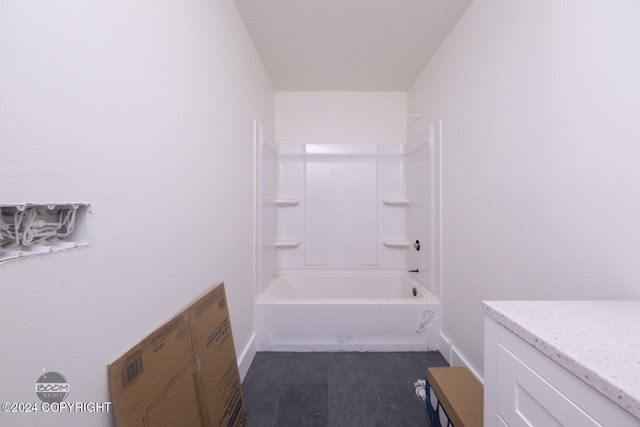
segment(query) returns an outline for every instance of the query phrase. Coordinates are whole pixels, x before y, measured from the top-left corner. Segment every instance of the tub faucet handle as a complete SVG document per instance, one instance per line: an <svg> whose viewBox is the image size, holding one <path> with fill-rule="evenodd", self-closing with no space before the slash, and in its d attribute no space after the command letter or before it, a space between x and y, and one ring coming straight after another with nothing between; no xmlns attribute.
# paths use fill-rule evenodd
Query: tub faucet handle
<svg viewBox="0 0 640 427"><path fill-rule="evenodd" d="M419 269L415 268L417 269L412 270L408 270L408 272L414 273L418 273L419 271Z"/></svg>

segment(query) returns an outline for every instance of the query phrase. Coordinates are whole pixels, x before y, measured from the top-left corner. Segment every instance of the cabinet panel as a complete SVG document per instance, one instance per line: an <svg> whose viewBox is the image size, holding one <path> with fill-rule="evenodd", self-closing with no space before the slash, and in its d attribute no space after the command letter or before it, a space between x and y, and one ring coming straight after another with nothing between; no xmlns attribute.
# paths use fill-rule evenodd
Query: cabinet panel
<svg viewBox="0 0 640 427"><path fill-rule="evenodd" d="M498 388L504 392L498 400L498 414L512 427L542 426L549 427L575 426L590 427L601 427L601 425L583 411L562 393L550 384L503 346L498 345Z"/></svg>

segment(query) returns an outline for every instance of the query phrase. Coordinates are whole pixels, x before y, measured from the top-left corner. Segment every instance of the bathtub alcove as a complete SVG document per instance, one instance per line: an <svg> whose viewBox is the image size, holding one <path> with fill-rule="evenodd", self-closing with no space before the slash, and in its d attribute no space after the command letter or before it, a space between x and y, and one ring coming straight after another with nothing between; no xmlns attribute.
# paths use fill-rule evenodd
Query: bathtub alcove
<svg viewBox="0 0 640 427"><path fill-rule="evenodd" d="M256 300L255 315L256 343L258 351L418 351L437 350L440 331L439 144L439 126L434 125L405 144L273 144L265 141L257 131L256 158L257 176L256 213Z"/></svg>

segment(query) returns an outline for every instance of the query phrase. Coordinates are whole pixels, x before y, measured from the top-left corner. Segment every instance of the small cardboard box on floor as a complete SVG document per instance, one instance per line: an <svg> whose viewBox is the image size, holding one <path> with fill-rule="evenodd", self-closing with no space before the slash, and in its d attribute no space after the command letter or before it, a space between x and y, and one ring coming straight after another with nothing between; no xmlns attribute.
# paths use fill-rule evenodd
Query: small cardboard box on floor
<svg viewBox="0 0 640 427"><path fill-rule="evenodd" d="M228 313L224 284L220 283L113 363L108 366L109 381L116 423L117 427L240 427L246 425L246 413Z"/></svg>

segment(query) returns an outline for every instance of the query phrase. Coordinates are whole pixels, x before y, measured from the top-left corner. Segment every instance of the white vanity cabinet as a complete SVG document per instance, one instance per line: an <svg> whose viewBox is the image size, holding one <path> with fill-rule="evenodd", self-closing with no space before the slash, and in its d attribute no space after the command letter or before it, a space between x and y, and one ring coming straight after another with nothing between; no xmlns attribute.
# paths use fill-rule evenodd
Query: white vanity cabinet
<svg viewBox="0 0 640 427"><path fill-rule="evenodd" d="M576 427L613 426L617 427L640 426L640 393L640 355L633 353L635 343L629 343L632 351L628 355L612 345L615 340L608 328L594 324L593 314L603 312L594 310L593 302L577 302L583 306L571 310L560 307L570 302L516 301L485 302L484 423L485 427L556 426ZM640 314L640 304L628 311L630 315ZM580 314L591 315L592 318L579 319ZM597 321L609 321L613 319L604 317ZM637 323L626 327L636 327ZM596 340L592 345L588 340ZM608 335L601 338L600 333Z"/></svg>

